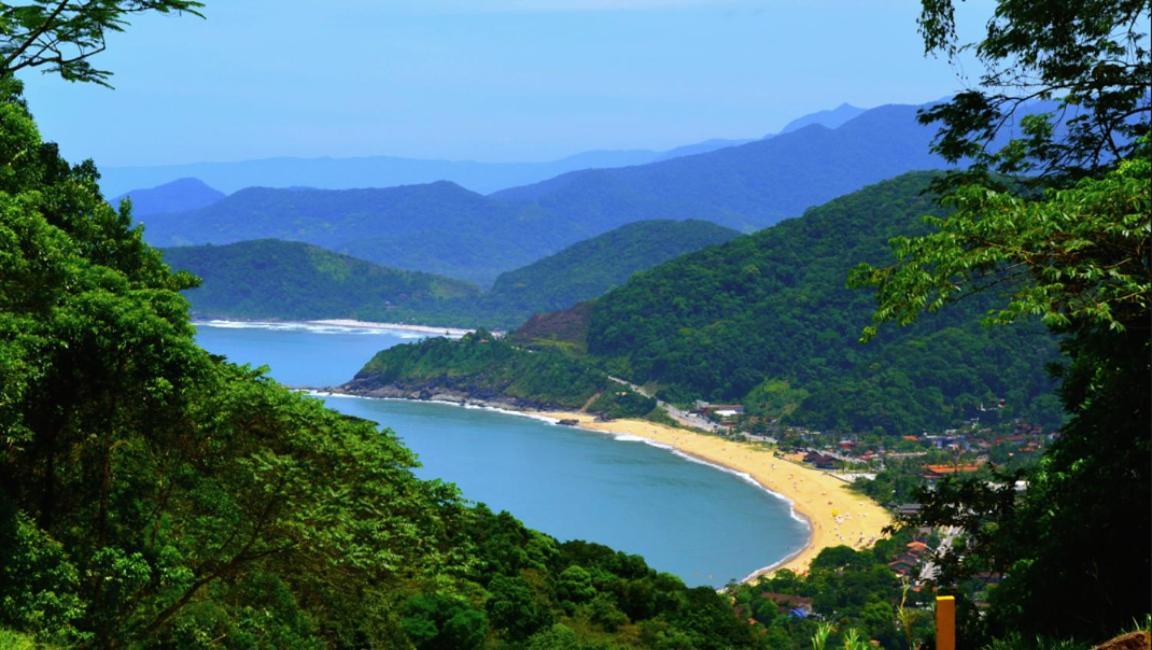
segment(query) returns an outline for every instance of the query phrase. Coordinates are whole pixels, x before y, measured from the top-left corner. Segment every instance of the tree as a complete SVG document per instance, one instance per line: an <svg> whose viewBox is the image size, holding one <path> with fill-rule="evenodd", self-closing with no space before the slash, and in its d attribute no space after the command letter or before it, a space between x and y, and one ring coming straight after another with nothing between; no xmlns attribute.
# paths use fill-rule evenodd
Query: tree
<svg viewBox="0 0 1152 650"><path fill-rule="evenodd" d="M925 504L916 524L961 526L966 542L944 560L944 585L954 589L967 574L989 570L1005 574L1004 583L992 593L987 630L1101 639L1151 610L1149 540L1152 536L1152 435L1149 428L1152 287L1148 125L1149 51L1144 42L1150 3L1119 0L1088 2L1001 0L975 53L987 66L981 86L922 114L922 120L943 122L934 147L953 161L971 155L974 167L953 182L944 199L955 211L946 217L929 219L935 230L924 236L894 238L895 263L887 267L859 266L852 283L876 288L878 305L865 339L883 322L907 323L975 293L995 291L1003 302L987 314L990 323L1010 323L1037 317L1062 337L1063 365L1056 369L1068 421L1036 469L1001 475L999 482L954 481L921 496ZM951 1L925 0L920 26L928 50L956 55L958 47ZM1049 116L1025 117L1023 137L992 153L984 149L1018 107L1031 98L1054 99L1066 115L1061 129ZM1048 186L1041 194L1019 182L993 178L988 171L1038 173L1027 183ZM1013 489L1018 478L1028 481L1023 496Z"/></svg>
<svg viewBox="0 0 1152 650"><path fill-rule="evenodd" d="M0 77L8 77L22 70L44 66L46 73L56 73L68 81L91 82L106 85L111 72L94 67L88 59L104 50L109 32L118 32L124 29L130 16L151 12L185 12L200 16L198 10L204 4L197 0L35 0L22 4L0 2Z"/></svg>
<svg viewBox="0 0 1152 650"><path fill-rule="evenodd" d="M975 164L963 178L972 178L990 170L1006 173L1040 173L1051 182L1094 174L1109 168L1136 151L1139 138L1149 132L1150 99L1148 81L1152 76L1148 30L1151 3L1147 0L1000 0L986 25L984 38L978 43L958 43L953 0L923 0L919 24L927 54L942 53L954 61L963 52L972 52L985 67L978 86L960 93L951 100L921 111L922 123L942 123L933 148L953 163L969 157ZM993 140L1018 116L1022 135L999 150L990 150ZM1023 116L1020 110L1036 100L1053 101L1050 112Z"/></svg>

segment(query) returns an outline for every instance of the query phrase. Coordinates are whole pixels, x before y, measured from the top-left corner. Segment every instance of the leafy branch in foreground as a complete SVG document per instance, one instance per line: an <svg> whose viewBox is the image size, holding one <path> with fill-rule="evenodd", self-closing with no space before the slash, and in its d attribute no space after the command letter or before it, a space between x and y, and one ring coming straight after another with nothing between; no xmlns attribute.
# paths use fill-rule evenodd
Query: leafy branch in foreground
<svg viewBox="0 0 1152 650"><path fill-rule="evenodd" d="M854 272L854 283L878 288L878 305L867 338L884 322L909 323L922 312L939 310L953 300L993 284L1003 284L1009 291L1005 304L989 312L989 321L1003 323L1038 316L1063 337L1064 367L1058 369L1062 401L1070 418L1038 466L1030 472L1000 475L993 483L958 481L919 495L925 506L911 524L963 528L967 542L941 563L946 569L940 584L953 589L969 575L991 571L1004 577L991 597L992 609L969 635L1002 634L1011 630L1050 636L1100 640L1149 610L1149 557L1152 436L1149 432L1150 315L1152 280L1149 258L1152 235L1152 168L1146 155L1124 161L1113 171L1032 201L972 185L959 190L953 200L958 210L947 219L934 220L938 230L922 237L894 239L897 263L882 269L861 264ZM1070 593L1085 594L1079 601L1066 598Z"/></svg>
<svg viewBox="0 0 1152 650"><path fill-rule="evenodd" d="M1152 172L1147 157L1123 162L1118 170L1099 180L1084 180L1070 190L1051 190L1043 200L1032 200L974 185L962 187L947 200L956 211L947 218L925 217L937 230L921 237L898 237L891 240L897 264L881 268L862 263L853 270L852 284L878 288L874 325L866 329L864 339L873 337L880 322L912 323L922 311L935 312L954 300L995 283L1010 287L1008 303L989 314L991 322L1006 323L1037 315L1051 328L1062 331L1070 328L1099 327L1121 332L1149 311L1152 283L1148 270L1150 247L1150 193L1148 179Z"/></svg>
<svg viewBox="0 0 1152 650"><path fill-rule="evenodd" d="M1140 138L1148 133L1152 104L1149 100L1148 80L1152 75L1148 31L1152 3L1147 0L1001 0L985 26L984 37L977 43L960 43L957 32L954 0L923 0L919 26L927 54L942 53L954 62L962 52L972 53L984 67L978 86L921 112L921 122L942 124L932 148L950 161L972 160L974 167L962 176L988 179L982 173L990 169L1009 174L1040 174L1049 180L1093 175L1134 154ZM998 150L991 150L991 142L1019 126L1020 135ZM1037 100L1050 102L1044 114L1027 116L1014 123Z"/></svg>
<svg viewBox="0 0 1152 650"><path fill-rule="evenodd" d="M88 59L104 50L109 32L121 32L128 25L128 16L152 12L184 12L203 17L198 11L204 4L196 0L36 0L25 4L0 3L0 76L6 77L25 69L44 67L46 73L56 73L68 81L92 82L107 86L111 72L94 67Z"/></svg>

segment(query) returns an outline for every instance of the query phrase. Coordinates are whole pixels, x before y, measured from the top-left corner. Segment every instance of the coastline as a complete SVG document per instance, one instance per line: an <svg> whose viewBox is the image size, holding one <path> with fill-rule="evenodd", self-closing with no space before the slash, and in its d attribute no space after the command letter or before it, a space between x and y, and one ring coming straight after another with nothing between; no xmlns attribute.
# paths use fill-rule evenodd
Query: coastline
<svg viewBox="0 0 1152 650"><path fill-rule="evenodd" d="M561 420L576 421L574 427L597 433L612 435L622 441L636 441L666 449L689 460L702 463L739 476L789 503L793 516L807 525L809 532L806 544L784 557L745 576L741 582L753 582L761 576L783 568L806 573L811 562L823 549L843 544L858 549L868 546L883 536L882 528L893 521L890 513L867 497L851 491L844 482L822 471L778 457L772 451L744 442L738 442L667 425L636 419L599 420L584 412L525 408L515 404L469 399L456 395L437 395L427 399L416 399L410 395L360 394L329 388L309 391L314 394L437 402L465 408L482 408L557 423Z"/></svg>
<svg viewBox="0 0 1152 650"><path fill-rule="evenodd" d="M579 427L599 432L630 436L748 478L761 488L789 502L795 514L807 522L810 533L807 543L788 556L748 574L742 581L753 582L760 576L784 568L805 573L811 562L823 549L843 544L857 549L869 546L883 535L882 528L892 522L891 515L883 508L863 495L850 491L845 483L823 472L776 456L772 451L756 446L643 420L627 419L600 421L585 413L557 411L538 412L547 418L577 420Z"/></svg>

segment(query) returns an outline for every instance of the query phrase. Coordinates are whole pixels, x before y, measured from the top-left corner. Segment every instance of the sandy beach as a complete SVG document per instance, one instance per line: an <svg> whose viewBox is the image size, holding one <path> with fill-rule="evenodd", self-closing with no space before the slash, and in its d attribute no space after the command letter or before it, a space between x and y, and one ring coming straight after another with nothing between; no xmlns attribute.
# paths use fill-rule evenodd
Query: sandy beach
<svg viewBox="0 0 1152 650"><path fill-rule="evenodd" d="M864 496L851 491L845 483L821 471L775 456L771 451L752 445L641 420L626 419L601 422L588 414L568 412L542 412L538 415L558 420L563 419L577 420L580 428L634 436L665 446L707 462L750 476L762 487L791 501L796 512L808 521L811 531L809 544L792 556L749 575L744 581L750 581L765 573L784 568L799 572L805 572L812 559L824 548L840 545L862 548L871 544L883 535L882 528L892 521L890 514L882 507Z"/></svg>

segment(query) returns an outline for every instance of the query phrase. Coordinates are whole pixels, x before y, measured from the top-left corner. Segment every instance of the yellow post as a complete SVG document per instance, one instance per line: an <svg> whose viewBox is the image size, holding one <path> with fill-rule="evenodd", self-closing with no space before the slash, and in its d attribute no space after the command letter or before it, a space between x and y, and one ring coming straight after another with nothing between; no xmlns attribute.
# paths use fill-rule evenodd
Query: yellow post
<svg viewBox="0 0 1152 650"><path fill-rule="evenodd" d="M956 623L955 600L954 596L937 596L936 601L936 650L956 650Z"/></svg>

